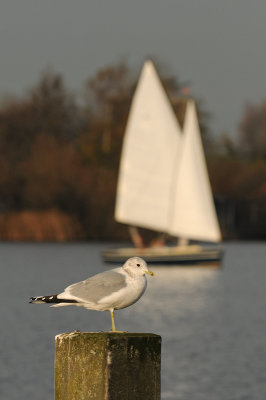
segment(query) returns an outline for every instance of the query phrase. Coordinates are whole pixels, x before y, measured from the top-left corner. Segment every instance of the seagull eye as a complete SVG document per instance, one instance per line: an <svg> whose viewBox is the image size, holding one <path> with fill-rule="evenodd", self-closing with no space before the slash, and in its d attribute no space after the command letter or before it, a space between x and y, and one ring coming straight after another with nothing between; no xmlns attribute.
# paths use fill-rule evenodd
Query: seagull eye
<svg viewBox="0 0 266 400"><path fill-rule="evenodd" d="M140 267L140 264L137 264L138 267Z"/></svg>

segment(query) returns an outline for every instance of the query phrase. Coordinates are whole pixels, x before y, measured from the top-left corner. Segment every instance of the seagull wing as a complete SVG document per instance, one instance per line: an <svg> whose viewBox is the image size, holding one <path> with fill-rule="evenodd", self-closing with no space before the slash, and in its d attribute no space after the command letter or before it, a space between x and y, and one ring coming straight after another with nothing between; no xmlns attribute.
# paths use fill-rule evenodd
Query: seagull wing
<svg viewBox="0 0 266 400"><path fill-rule="evenodd" d="M116 270L112 270L103 272L85 280L71 285L66 288L64 292L59 296L62 298L71 298L81 302L97 304L101 299L114 293L117 292L126 286L126 276Z"/></svg>

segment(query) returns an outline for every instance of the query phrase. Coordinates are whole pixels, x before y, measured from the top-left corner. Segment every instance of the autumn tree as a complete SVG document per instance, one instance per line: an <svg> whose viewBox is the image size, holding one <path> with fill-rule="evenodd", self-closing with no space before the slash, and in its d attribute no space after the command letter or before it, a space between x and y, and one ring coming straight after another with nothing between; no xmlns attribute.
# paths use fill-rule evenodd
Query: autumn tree
<svg viewBox="0 0 266 400"><path fill-rule="evenodd" d="M100 70L87 82L84 93L85 106L84 111L86 114L91 116L91 123L89 129L80 137L80 148L82 153L83 159L87 162L100 164L107 167L117 169L123 135L128 115L129 107L132 95L132 83L128 66L124 63L119 63L118 65L110 66Z"/></svg>
<svg viewBox="0 0 266 400"><path fill-rule="evenodd" d="M0 109L0 151L2 167L0 171L0 196L3 207L9 209L21 209L32 204L33 199L28 203L29 196L24 197L28 186L35 186L35 190L43 191L43 200L45 196L45 190L50 191L49 185L43 186L42 179L30 182L30 176L40 170L45 174L51 173L51 177L55 176L56 172L49 160L54 149L60 150L60 146L69 145L73 147L80 129L83 122L79 115L79 111L74 98L66 88L62 76L49 71L42 75L40 81L23 98L9 98L4 100ZM25 169L26 163L31 164L33 169ZM33 166L32 159L40 159ZM39 207L43 204L41 200Z"/></svg>
<svg viewBox="0 0 266 400"><path fill-rule="evenodd" d="M247 104L244 111L240 124L238 137L239 149L241 153L247 156L252 159L259 158L266 158L266 102L264 101L259 105Z"/></svg>

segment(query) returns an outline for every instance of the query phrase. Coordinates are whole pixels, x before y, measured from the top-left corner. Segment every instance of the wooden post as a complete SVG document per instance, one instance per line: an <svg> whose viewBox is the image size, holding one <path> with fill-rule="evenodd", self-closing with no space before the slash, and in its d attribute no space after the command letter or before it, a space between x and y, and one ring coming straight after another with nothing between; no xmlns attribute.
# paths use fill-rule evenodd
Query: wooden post
<svg viewBox="0 0 266 400"><path fill-rule="evenodd" d="M150 333L122 333L102 332L96 333L74 332L57 335L55 339L55 400L85 400L89 399L100 400L160 400L160 370L161 348L161 337Z"/></svg>

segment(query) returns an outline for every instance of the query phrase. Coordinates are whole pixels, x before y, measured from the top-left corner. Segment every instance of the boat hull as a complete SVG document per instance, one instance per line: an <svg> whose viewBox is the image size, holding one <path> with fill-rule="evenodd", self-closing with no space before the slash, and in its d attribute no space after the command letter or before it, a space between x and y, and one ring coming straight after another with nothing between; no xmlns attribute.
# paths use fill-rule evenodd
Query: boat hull
<svg viewBox="0 0 266 400"><path fill-rule="evenodd" d="M125 248L107 249L103 254L104 261L108 263L122 263L130 257L137 256L144 258L146 262L154 264L168 264L184 266L186 265L215 267L219 267L223 257L223 247L213 246L206 247L204 246L192 245L190 246L159 247L138 249L136 248Z"/></svg>

